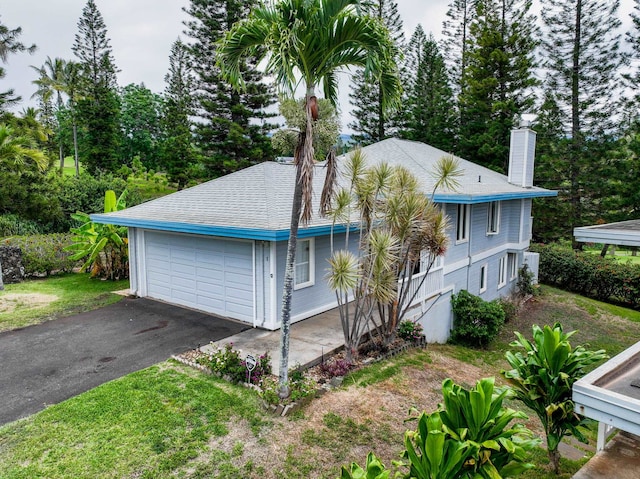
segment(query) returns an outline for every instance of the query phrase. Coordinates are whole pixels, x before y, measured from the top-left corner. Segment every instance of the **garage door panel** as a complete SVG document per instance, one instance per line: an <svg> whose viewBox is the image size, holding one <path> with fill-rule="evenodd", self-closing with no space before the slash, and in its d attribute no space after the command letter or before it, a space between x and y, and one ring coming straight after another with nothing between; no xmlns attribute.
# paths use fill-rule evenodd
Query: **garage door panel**
<svg viewBox="0 0 640 479"><path fill-rule="evenodd" d="M160 299L249 322L253 320L253 245L249 242L183 235L145 232L147 287L148 295Z"/></svg>

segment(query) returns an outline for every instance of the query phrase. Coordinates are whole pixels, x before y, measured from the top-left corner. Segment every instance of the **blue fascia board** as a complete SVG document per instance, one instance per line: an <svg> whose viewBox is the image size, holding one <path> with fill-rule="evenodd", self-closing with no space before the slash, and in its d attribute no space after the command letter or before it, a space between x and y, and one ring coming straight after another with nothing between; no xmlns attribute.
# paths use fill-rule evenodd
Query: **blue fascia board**
<svg viewBox="0 0 640 479"><path fill-rule="evenodd" d="M273 230L267 230L252 228L245 228L226 226L219 226L151 220L117 217L106 214L93 214L89 216L93 222L107 224L115 224L122 226L182 233L256 240L267 241L283 241L289 239L289 229ZM341 233L346 231L346 225L326 225L306 228L299 228L298 238L304 238L328 235L332 232ZM357 228L351 226L352 231Z"/></svg>
<svg viewBox="0 0 640 479"><path fill-rule="evenodd" d="M557 197L558 191L548 190L543 191L524 191L505 193L498 193L486 195L464 194L457 193L449 194L435 194L433 198L433 202L440 203L465 204L474 204L508 200L523 199L541 197Z"/></svg>

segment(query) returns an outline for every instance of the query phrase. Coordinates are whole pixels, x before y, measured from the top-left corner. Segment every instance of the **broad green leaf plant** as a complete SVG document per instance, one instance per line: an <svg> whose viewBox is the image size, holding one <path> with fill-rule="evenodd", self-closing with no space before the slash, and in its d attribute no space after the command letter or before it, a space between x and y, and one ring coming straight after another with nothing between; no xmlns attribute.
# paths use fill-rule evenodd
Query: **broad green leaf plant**
<svg viewBox="0 0 640 479"><path fill-rule="evenodd" d="M402 459L394 464L405 471L398 471L395 476L407 479L498 479L516 476L533 467L526 459L529 451L541 442L523 425L513 421L528 419L524 414L503 406L503 400L513 397L514 393L508 388L495 388L494 378L486 378L478 381L474 387L468 390L447 379L443 383L442 389L444 401L439 410L430 414L423 412L419 417L416 431L406 431ZM377 458L371 452L367 459L366 471L354 463L349 468L343 467L341 479L390 477L381 474L388 472Z"/></svg>
<svg viewBox="0 0 640 479"><path fill-rule="evenodd" d="M533 325L533 341L528 341L520 332L515 332L517 339L509 345L520 350L513 352L509 350L506 354L506 359L513 369L501 373L515 389L516 397L535 412L542 422L546 435L549 458L555 473L559 472L560 454L557 447L564 436L572 435L582 442L588 441L578 428L585 420L575 412L572 397L572 385L586 373L587 367L608 357L604 350L591 351L579 346L573 349L568 340L576 331L565 333L559 323L555 323L553 327L547 325L543 328Z"/></svg>
<svg viewBox="0 0 640 479"><path fill-rule="evenodd" d="M88 213L78 212L70 216L81 224L78 228L71 228L73 243L65 249L74 252L70 259L85 260L81 268L85 270L91 267L91 275L112 280L116 280L128 277L128 249L127 228L109 224L93 223ZM116 199L115 191L109 190L105 193L104 213L122 210L126 207L125 199L126 195L126 190Z"/></svg>

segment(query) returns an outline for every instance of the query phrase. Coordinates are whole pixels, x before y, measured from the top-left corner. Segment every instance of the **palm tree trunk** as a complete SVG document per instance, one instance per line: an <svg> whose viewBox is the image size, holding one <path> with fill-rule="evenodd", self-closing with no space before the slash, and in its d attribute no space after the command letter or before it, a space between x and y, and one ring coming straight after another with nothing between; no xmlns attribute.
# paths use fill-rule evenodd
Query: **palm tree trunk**
<svg viewBox="0 0 640 479"><path fill-rule="evenodd" d="M73 127L73 135L74 151L75 177L79 177L79 160L78 153L77 132L77 126L75 122L74 120Z"/></svg>
<svg viewBox="0 0 640 479"><path fill-rule="evenodd" d="M290 232L288 242L287 254L282 301L281 318L280 353L279 386L279 397L284 398L289 397L290 391L288 376L288 369L290 334L291 308L292 293L294 284L294 270L299 223L301 219L305 224L310 218L310 201L312 184L311 183L313 171L313 129L309 99L313 94L313 89L308 89L307 96L307 101L305 106L307 119L305 132L300 134L298 145L295 152L296 176L293 199ZM302 215L309 214L308 218Z"/></svg>
<svg viewBox="0 0 640 479"><path fill-rule="evenodd" d="M59 139L59 154L60 168L61 174L64 168L64 159L63 148L62 139Z"/></svg>

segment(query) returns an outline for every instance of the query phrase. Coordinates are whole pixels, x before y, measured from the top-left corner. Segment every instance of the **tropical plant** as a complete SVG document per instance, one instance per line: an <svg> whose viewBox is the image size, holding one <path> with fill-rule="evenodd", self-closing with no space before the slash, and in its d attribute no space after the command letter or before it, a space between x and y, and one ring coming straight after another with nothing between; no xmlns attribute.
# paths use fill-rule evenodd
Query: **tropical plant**
<svg viewBox="0 0 640 479"><path fill-rule="evenodd" d="M357 225L359 231L358 244L361 253L358 257L348 249L349 236L347 236L345 248L334 251L329 261L330 267L327 277L330 286L336 293L345 340L346 359L351 361L365 331L372 328L382 340L382 346L386 347L395 337L398 325L406 315L438 257L445 253L448 242L446 231L448 220L442 212L419 187L417 179L405 168L392 166L382 163L366 169L363 150L357 150L350 155L345 166L345 175L348 186L336 194L330 213L334 222L345 222L352 218L359 218ZM457 168L445 168L443 161L439 161L433 174L439 184L452 180Z"/></svg>
<svg viewBox="0 0 640 479"><path fill-rule="evenodd" d="M371 452L370 452L367 457L365 468L360 467L357 463L353 463L347 468L346 466L342 466L340 479L388 479L390 476L390 471L385 468L384 464Z"/></svg>
<svg viewBox="0 0 640 479"><path fill-rule="evenodd" d="M243 59L249 56L265 61L265 72L273 76L281 92L293 99L296 87L302 82L306 88L306 125L295 152L296 174L282 299L280 376L281 394L287 397L289 337L294 268L299 222L308 223L312 217L311 205L312 179L314 159L313 138L314 122L317 118L317 100L315 89L322 83L325 98L335 104L337 100L337 74L340 69L351 66L364 66L366 75L379 80L383 109L395 106L399 101L401 88L396 66L394 61L396 50L386 29L378 19L359 14L359 0L281 0L254 9L247 19L236 24L218 46L218 63L226 79L237 88L243 88ZM328 207L330 195L326 193L322 205ZM325 186L325 193L333 190L330 184ZM331 179L335 176L328 173L327 178Z"/></svg>
<svg viewBox="0 0 640 479"><path fill-rule="evenodd" d="M529 451L539 444L539 440L533 438L531 431L521 424L510 425L515 420L527 418L525 414L503 407L503 401L514 394L509 388L495 389L493 378L485 378L478 381L474 387L467 390L447 379L443 383L442 390L445 403L436 411L430 414L423 412L417 419L417 430L405 432L403 460L395 464L403 468L405 472L398 471L395 476L410 479L498 479L515 476L534 466L526 462ZM368 475L385 473L385 468L374 455L368 454L366 471L353 462L349 469L343 466L341 479L350 478L388 477L388 475Z"/></svg>
<svg viewBox="0 0 640 479"><path fill-rule="evenodd" d="M25 134L18 132L12 127L5 124L0 124L0 169L7 169L19 172L25 165L25 163L30 162L36 165L39 170L43 171L49 166L49 160L42 151L38 149L33 138Z"/></svg>
<svg viewBox="0 0 640 479"><path fill-rule="evenodd" d="M588 441L578 428L585 420L576 413L572 399L572 384L585 374L587 367L594 363L608 358L604 350L591 351L579 346L573 349L568 340L575 332L564 333L562 327L558 322L552 327L547 325L541 329L538 325L533 325L533 341L528 341L520 332L515 332L517 339L509 345L521 349L515 353L510 351L506 352L506 359L513 369L501 373L515 389L516 397L535 412L541 421L545 431L549 458L555 473L559 472L560 453L557 447L564 436L572 435L583 442Z"/></svg>
<svg viewBox="0 0 640 479"><path fill-rule="evenodd" d="M91 275L113 280L117 280L128 277L128 241L126 237L127 231L126 227L107 224L93 223L88 213L78 212L71 215L73 219L79 222L81 226L71 229L73 243L66 248L74 253L70 259L78 260L85 259L82 269L91 267ZM114 190L109 190L105 193L104 212L108 213L121 210L126 207L125 199L126 195L126 189L117 200Z"/></svg>
<svg viewBox="0 0 640 479"><path fill-rule="evenodd" d="M532 468L532 464L527 463L527 452L539 444L539 440L533 438L532 434L524 425L517 423L512 425L513 421L528 419L525 414L503 406L503 401L514 398L514 392L509 388L495 388L495 378L485 378L478 381L474 387L468 390L454 383L450 378L443 382L442 391L444 399L444 407L439 416L450 435L459 440L472 442L477 451L474 461L468 461L467 466L472 469L468 473L469 477L493 478L498 477L512 477Z"/></svg>

